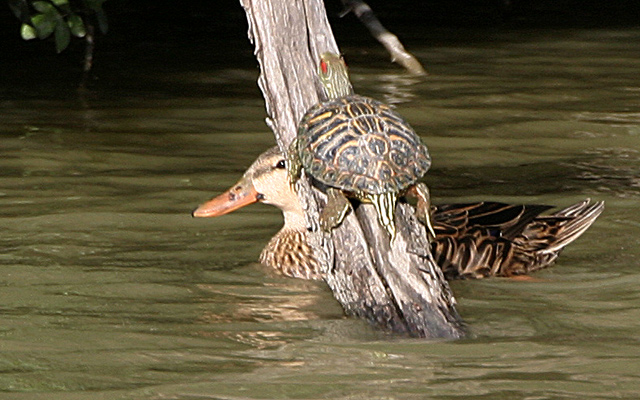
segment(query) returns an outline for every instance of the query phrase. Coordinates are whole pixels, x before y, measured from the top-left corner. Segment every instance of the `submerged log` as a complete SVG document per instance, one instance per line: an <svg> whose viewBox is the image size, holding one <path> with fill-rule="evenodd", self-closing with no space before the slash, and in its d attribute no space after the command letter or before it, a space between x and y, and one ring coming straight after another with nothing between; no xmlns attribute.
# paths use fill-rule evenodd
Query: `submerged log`
<svg viewBox="0 0 640 400"><path fill-rule="evenodd" d="M425 228L416 220L412 208L405 204L398 204L395 217L398 233L392 244L385 230L379 225L374 207L360 204L355 213L350 213L342 224L329 235L318 228L318 208L326 202L324 194L310 185L308 179L301 179L298 188L306 212L312 246L318 259L322 262L325 279L347 314L363 318L384 329L417 337L440 338L458 338L463 336L462 324L455 308L455 302L448 285L430 253ZM285 153L296 134L297 124L307 109L319 101L321 87L316 74L316 67L320 55L325 52L339 53L321 0L282 1L278 0L241 0L249 25L249 37L255 47L255 52L261 71L258 83L265 97L267 113L267 124L274 132L278 144Z"/></svg>

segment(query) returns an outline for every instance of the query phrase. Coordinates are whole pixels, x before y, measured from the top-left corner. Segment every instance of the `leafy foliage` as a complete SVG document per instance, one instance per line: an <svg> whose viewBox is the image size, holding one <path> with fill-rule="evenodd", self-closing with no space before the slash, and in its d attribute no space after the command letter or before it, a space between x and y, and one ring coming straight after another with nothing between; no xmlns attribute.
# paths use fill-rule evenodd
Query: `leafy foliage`
<svg viewBox="0 0 640 400"><path fill-rule="evenodd" d="M106 0L8 0L9 6L18 19L22 22L20 33L23 40L31 40L36 38L45 39L53 34L57 53L61 52L68 47L72 36L83 38L87 33L87 26L92 25L96 22L99 29L103 34L107 32L108 26L106 15L101 7Z"/></svg>

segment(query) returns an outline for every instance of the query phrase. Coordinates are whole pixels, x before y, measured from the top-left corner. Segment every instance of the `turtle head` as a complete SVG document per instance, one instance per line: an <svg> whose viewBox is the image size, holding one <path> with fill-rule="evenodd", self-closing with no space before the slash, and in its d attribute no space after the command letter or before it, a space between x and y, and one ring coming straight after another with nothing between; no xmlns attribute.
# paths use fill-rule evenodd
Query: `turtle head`
<svg viewBox="0 0 640 400"><path fill-rule="evenodd" d="M329 99L336 99L353 94L353 89L350 82L346 64L341 56L336 54L327 52L321 55L318 71L319 77L324 89L326 97Z"/></svg>

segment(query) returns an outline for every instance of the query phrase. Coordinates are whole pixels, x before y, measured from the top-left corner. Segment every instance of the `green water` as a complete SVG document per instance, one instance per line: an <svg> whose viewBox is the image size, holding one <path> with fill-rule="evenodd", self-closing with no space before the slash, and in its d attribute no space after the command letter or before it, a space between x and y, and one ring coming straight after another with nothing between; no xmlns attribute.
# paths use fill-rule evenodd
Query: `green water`
<svg viewBox="0 0 640 400"><path fill-rule="evenodd" d="M392 102L424 138L435 160L427 181L437 202L488 200L568 205L587 197L606 201L606 210L591 229L563 253L558 264L527 282L500 279L454 282L452 286L471 337L457 342L433 342L384 336L361 321L346 318L324 284L269 276L256 262L260 250L281 225L279 211L259 204L218 219L191 219L192 208L233 184L256 156L275 142L264 124L264 104L255 84L257 71L250 61L244 69L219 67L194 71L187 65L150 72L127 70L105 75L83 102L52 83L36 89L19 85L0 94L0 399L25 399L635 399L640 397L640 290L640 30L552 30L540 32L509 32L478 40L430 40L411 48L431 73L425 80L410 78L388 63L380 49L344 48L358 92Z"/></svg>

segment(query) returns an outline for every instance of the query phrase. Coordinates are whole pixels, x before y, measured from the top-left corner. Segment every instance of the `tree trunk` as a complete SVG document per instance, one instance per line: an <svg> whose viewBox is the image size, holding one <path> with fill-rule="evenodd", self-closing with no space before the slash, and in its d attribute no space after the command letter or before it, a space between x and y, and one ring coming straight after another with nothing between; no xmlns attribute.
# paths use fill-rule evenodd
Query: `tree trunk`
<svg viewBox="0 0 640 400"><path fill-rule="evenodd" d="M317 224L319 206L324 204L325 195L309 185L308 180L301 178L298 188L310 228L311 243L318 258L323 264L326 281L347 314L365 318L373 324L384 329L413 336L435 338L458 338L463 336L462 325L454 306L455 302L448 285L430 253L425 229L416 219L410 205L399 204L395 216L398 233L392 244L385 230L379 225L374 207L367 205L360 205L355 213L350 213L342 224L330 234L323 233ZM241 0L249 22L249 37L254 45L261 72L258 82L266 101L267 123L274 133L279 146L285 153L296 134L297 124L307 109L318 102L321 88L315 71L320 55L325 52L339 53L328 22L323 2L319 0Z"/></svg>

